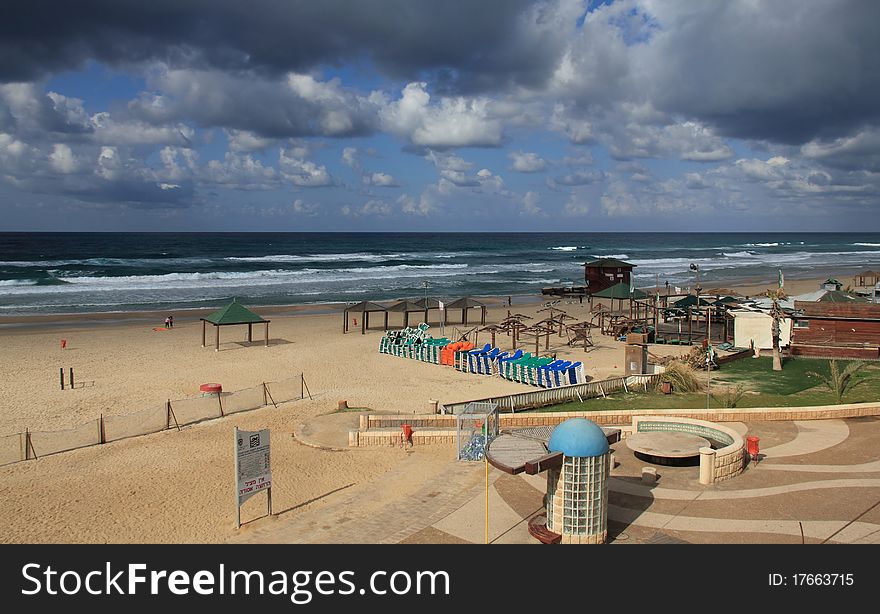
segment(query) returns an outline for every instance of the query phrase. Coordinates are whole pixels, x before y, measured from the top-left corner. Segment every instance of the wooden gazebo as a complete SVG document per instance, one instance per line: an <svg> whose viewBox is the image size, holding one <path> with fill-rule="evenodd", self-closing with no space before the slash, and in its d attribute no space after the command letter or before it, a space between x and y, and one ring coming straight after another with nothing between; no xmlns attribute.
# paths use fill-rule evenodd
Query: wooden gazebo
<svg viewBox="0 0 880 614"><path fill-rule="evenodd" d="M464 297L453 301L445 305L445 309L461 309L462 315L461 323L466 326L467 322L467 313L470 308L480 308L481 312L481 317L480 324L484 326L486 321L487 305L470 297Z"/></svg>
<svg viewBox="0 0 880 614"><path fill-rule="evenodd" d="M269 321L254 313L233 299L231 303L201 319L202 323L202 347L206 347L206 324L211 323L215 328L215 351L219 351L220 339L220 327L234 325L247 325L247 341L252 342L252 330L253 324L261 323L265 324L265 347L269 345Z"/></svg>
<svg viewBox="0 0 880 614"><path fill-rule="evenodd" d="M384 312L384 330L388 331L388 309L385 307L376 303L368 301L362 301L355 304L346 306L344 310L344 323L343 332L347 333L349 329L349 316L350 312L357 313L361 313L361 333L365 334L366 330L369 326L369 314L372 312Z"/></svg>
<svg viewBox="0 0 880 614"><path fill-rule="evenodd" d="M880 272L871 270L866 270L854 276L854 286L862 287L875 286L880 280Z"/></svg>
<svg viewBox="0 0 880 614"><path fill-rule="evenodd" d="M427 310L424 305L408 300L403 300L387 308L387 311L392 312L403 312L404 316L403 327L408 327L409 312L422 312L427 314Z"/></svg>
<svg viewBox="0 0 880 614"><path fill-rule="evenodd" d="M440 306L440 302L439 299L432 297L426 297L428 298L423 298L413 301L414 304L421 306L424 312L424 322L428 324L429 316L429 310L439 310Z"/></svg>

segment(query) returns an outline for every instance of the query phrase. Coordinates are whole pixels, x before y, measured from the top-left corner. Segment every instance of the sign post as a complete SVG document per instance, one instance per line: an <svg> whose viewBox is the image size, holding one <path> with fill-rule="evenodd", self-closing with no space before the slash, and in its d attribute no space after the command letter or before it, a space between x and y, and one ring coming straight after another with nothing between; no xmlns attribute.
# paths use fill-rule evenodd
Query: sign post
<svg viewBox="0 0 880 614"><path fill-rule="evenodd" d="M234 433L236 501L236 529L241 528L240 507L247 499L259 492L266 491L268 499L268 514L272 515L271 482L270 453L270 433L268 429L253 432L240 430L235 426Z"/></svg>
<svg viewBox="0 0 880 614"><path fill-rule="evenodd" d="M444 335L445 313L445 306L442 301L438 301L439 310L440 314L440 333L442 337Z"/></svg>

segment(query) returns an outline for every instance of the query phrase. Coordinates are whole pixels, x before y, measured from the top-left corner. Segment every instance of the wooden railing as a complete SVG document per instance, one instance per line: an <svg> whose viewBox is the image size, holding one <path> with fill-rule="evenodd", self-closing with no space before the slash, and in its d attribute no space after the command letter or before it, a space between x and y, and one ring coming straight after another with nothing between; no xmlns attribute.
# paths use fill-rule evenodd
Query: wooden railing
<svg viewBox="0 0 880 614"><path fill-rule="evenodd" d="M655 384L660 375L631 375L554 388L541 389L509 395L469 400L452 403L441 403L441 413L454 414L460 413L469 403L478 402L489 402L497 404L500 411L512 413L542 407L604 396L614 391L648 387Z"/></svg>

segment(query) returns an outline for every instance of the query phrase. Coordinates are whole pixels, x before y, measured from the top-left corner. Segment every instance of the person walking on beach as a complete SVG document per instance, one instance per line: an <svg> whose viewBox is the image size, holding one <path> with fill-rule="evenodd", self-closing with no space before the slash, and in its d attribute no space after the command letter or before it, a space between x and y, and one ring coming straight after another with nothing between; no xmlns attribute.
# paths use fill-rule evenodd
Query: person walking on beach
<svg viewBox="0 0 880 614"><path fill-rule="evenodd" d="M171 323L170 316L166 316L165 320L164 321L164 325L166 329L171 328Z"/></svg>
<svg viewBox="0 0 880 614"><path fill-rule="evenodd" d="M173 319L173 315L169 315L168 318L168 326L169 328L173 328L174 323Z"/></svg>
<svg viewBox="0 0 880 614"><path fill-rule="evenodd" d="M508 296L507 299L508 306L512 306L512 297L510 296Z"/></svg>

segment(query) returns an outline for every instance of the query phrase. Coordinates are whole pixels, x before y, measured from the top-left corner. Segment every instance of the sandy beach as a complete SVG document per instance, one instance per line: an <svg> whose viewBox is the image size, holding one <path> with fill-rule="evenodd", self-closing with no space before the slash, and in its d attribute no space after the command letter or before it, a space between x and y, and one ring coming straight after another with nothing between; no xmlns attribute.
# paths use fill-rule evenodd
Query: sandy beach
<svg viewBox="0 0 880 614"><path fill-rule="evenodd" d="M255 343L244 343L245 327L227 327L221 333L221 351L200 347L201 326L196 313L176 315L173 330L156 331L162 320L154 314L133 314L119 321L119 315L22 319L0 330L0 436L31 430L63 430L104 415L123 414L163 404L166 400L197 396L199 384L219 381L228 392L303 374L313 397L167 431L0 467L0 518L3 542L223 542L234 536L232 429L270 428L272 433L275 511L290 515L322 504L323 497L356 484L366 484L409 457L411 483L392 492L376 492L378 498L403 497L452 460L452 449L436 446L407 451L398 448L331 451L305 446L292 436L303 419L336 411L338 402L345 399L349 406L383 412L423 413L430 398L448 402L523 391L530 388L501 379L471 376L438 366L379 354L380 325L362 335L358 329L343 335L341 312L312 314L304 309L255 309L271 320L270 347L262 347L262 327L255 327ZM596 347L587 352L565 345L565 339L552 335L550 352L585 362L585 374L596 380L623 373L623 343L595 334ZM534 316L546 296L516 297L512 311ZM60 391L58 368L75 367L78 388ZM588 304L562 301L558 306L579 319L589 319ZM262 514L263 499L257 496L245 505L241 514L246 521ZM490 306L487 323L497 322L508 313L496 297ZM687 351L674 346L653 346L652 352L662 355ZM813 289L819 281L797 281L791 292ZM446 336L453 337L460 324L446 323ZM390 314L390 325L398 326L403 314ZM506 350L511 340L500 336L497 343ZM448 315L454 322L461 312ZM479 341L490 341L485 332Z"/></svg>

